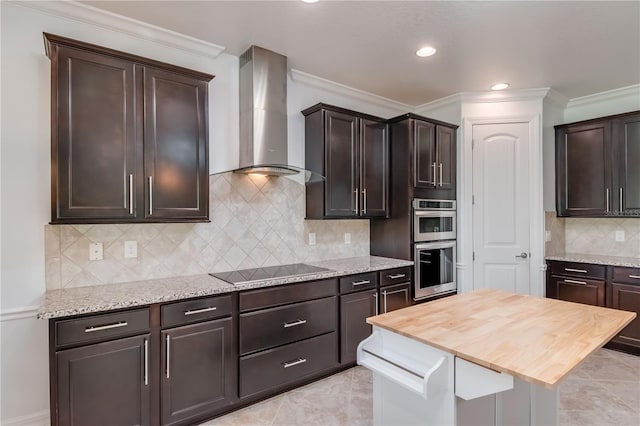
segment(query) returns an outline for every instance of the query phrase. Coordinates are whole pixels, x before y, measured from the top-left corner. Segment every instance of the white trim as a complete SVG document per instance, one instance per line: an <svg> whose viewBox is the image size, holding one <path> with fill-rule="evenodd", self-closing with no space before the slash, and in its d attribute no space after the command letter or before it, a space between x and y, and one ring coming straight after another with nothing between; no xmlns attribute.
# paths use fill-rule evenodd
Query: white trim
<svg viewBox="0 0 640 426"><path fill-rule="evenodd" d="M372 104L396 110L400 113L404 113L414 110L414 106L377 95L345 85L294 69L290 69L290 75L292 80L297 83L356 99Z"/></svg>
<svg viewBox="0 0 640 426"><path fill-rule="evenodd" d="M37 319L38 306L27 306L25 307L13 308L0 311L0 322L10 321L29 318L33 319Z"/></svg>
<svg viewBox="0 0 640 426"><path fill-rule="evenodd" d="M550 88L535 88L533 89L519 89L499 91L471 92L462 92L459 94L463 103L513 102L520 101L541 100L548 95L551 90ZM557 98L559 94L553 96Z"/></svg>
<svg viewBox="0 0 640 426"><path fill-rule="evenodd" d="M413 107L413 111L416 113L423 110L432 110L437 109L444 108L450 105L458 104L458 107L461 103L462 93L458 93L451 95L432 101Z"/></svg>
<svg viewBox="0 0 640 426"><path fill-rule="evenodd" d="M34 9L38 11L87 24L159 44L210 59L218 56L224 51L225 47L208 42L173 31L87 5L71 1L54 1L38 2L24 1L18 2L10 1L8 4Z"/></svg>
<svg viewBox="0 0 640 426"><path fill-rule="evenodd" d="M634 85L593 94L571 99L566 106L567 109L581 106L596 104L628 97L635 97L640 104L640 84Z"/></svg>
<svg viewBox="0 0 640 426"><path fill-rule="evenodd" d="M563 94L553 89L549 89L547 94L542 101L562 109L566 108L568 103L571 102L569 98Z"/></svg>
<svg viewBox="0 0 640 426"><path fill-rule="evenodd" d="M38 412L27 415L4 420L1 422L5 426L46 426L50 425L50 414L49 410L44 410Z"/></svg>

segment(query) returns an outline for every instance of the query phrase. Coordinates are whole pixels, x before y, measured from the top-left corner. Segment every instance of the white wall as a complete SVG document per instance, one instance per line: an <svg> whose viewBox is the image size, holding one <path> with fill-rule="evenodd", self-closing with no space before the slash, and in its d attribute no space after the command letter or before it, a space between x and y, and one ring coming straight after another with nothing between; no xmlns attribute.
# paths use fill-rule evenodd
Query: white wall
<svg viewBox="0 0 640 426"><path fill-rule="evenodd" d="M563 113L564 109L562 103L556 103L545 97L543 105L543 119L542 121L543 127L543 206L545 211L555 211L555 131L554 126L564 122Z"/></svg>

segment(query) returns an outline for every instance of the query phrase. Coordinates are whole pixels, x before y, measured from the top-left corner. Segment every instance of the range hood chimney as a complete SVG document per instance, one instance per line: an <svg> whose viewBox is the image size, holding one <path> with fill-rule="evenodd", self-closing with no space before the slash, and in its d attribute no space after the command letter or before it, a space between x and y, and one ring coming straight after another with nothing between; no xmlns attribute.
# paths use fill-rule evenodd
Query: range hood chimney
<svg viewBox="0 0 640 426"><path fill-rule="evenodd" d="M241 173L257 173L265 175L278 176L296 174L304 169L289 165L287 149L287 57L257 46L252 46L240 56L239 71L239 113L240 123L239 168L234 172Z"/></svg>

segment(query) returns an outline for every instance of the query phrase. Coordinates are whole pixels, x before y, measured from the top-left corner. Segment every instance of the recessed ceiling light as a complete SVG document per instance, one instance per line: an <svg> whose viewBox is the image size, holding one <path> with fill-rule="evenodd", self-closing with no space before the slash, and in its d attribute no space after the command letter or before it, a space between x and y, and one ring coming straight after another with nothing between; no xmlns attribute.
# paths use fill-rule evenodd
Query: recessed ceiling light
<svg viewBox="0 0 640 426"><path fill-rule="evenodd" d="M319 1L320 0L302 0L303 2L308 3L315 3Z"/></svg>
<svg viewBox="0 0 640 426"><path fill-rule="evenodd" d="M509 84L507 83L495 83L491 88L491 90L503 90L509 87Z"/></svg>
<svg viewBox="0 0 640 426"><path fill-rule="evenodd" d="M416 55L420 56L421 57L426 57L431 56L435 54L437 50L433 47L429 46L425 46L416 51Z"/></svg>

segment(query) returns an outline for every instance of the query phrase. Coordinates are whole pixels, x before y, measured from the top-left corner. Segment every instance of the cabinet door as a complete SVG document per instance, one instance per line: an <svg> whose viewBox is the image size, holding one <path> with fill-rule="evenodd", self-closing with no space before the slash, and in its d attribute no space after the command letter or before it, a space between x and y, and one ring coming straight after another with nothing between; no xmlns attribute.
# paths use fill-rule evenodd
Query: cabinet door
<svg viewBox="0 0 640 426"><path fill-rule="evenodd" d="M611 307L615 309L619 309L627 311L636 312L638 316L617 335L614 339L615 341L635 346L640 348L640 286L624 284L613 282L611 285Z"/></svg>
<svg viewBox="0 0 640 426"><path fill-rule="evenodd" d="M368 217L386 217L388 201L388 171L389 165L388 128L386 123L376 121L361 119L360 175L362 197L361 216Z"/></svg>
<svg viewBox="0 0 640 426"><path fill-rule="evenodd" d="M618 152L617 171L618 169L618 189L614 196L617 201L614 204L614 209L628 215L640 216L640 167L637 166L640 164L640 114L614 121L613 133Z"/></svg>
<svg viewBox="0 0 640 426"><path fill-rule="evenodd" d="M79 425L109 426L114 425L149 425L150 408L149 387L149 335L144 335L56 352L58 404L57 408L58 426Z"/></svg>
<svg viewBox="0 0 640 426"><path fill-rule="evenodd" d="M370 290L347 295L340 296L340 323L341 331L340 360L341 364L352 363L356 361L356 351L359 343L371 334L372 327L366 323L366 318L377 314L377 290Z"/></svg>
<svg viewBox="0 0 640 426"><path fill-rule="evenodd" d="M385 313L389 312L409 306L412 304L411 297L411 282L380 288L380 304L379 313Z"/></svg>
<svg viewBox="0 0 640 426"><path fill-rule="evenodd" d="M52 223L88 223L104 222L133 218L135 214L134 195L134 179L138 178L136 168L137 161L134 97L134 68L131 62L117 58L61 46L54 46L58 51L57 58L53 55L52 78Z"/></svg>
<svg viewBox="0 0 640 426"><path fill-rule="evenodd" d="M183 421L190 418L199 418L231 404L235 397L237 388L237 355L234 349L232 319L228 318L192 325L184 326L168 330L162 332L162 343L163 347L161 359L162 371L161 399L162 425L168 425Z"/></svg>
<svg viewBox="0 0 640 426"><path fill-rule="evenodd" d="M436 125L436 143L437 175L437 189L455 189L456 185L456 145L455 130L448 127Z"/></svg>
<svg viewBox="0 0 640 426"><path fill-rule="evenodd" d="M602 216L611 211L613 207L612 199L611 160L611 124L608 120L598 123L572 126L563 129L557 133L556 150L556 157L557 211L559 216Z"/></svg>
<svg viewBox="0 0 640 426"><path fill-rule="evenodd" d="M417 120L414 120L414 176L414 186L417 188L435 188L437 181L437 166L435 140L435 125L433 124Z"/></svg>
<svg viewBox="0 0 640 426"><path fill-rule="evenodd" d="M360 208L359 203L360 198L358 177L356 166L358 143L357 117L332 111L325 111L325 168L326 172L325 193L325 217L357 217Z"/></svg>
<svg viewBox="0 0 640 426"><path fill-rule="evenodd" d="M147 67L144 71L144 109L145 113L144 128L145 204L145 219L177 219L208 220L208 185L207 94L208 86L207 82L166 71Z"/></svg>
<svg viewBox="0 0 640 426"><path fill-rule="evenodd" d="M598 306L605 306L605 285L603 281L589 279L557 276L551 276L551 283L552 289L548 289L547 296L567 301Z"/></svg>

